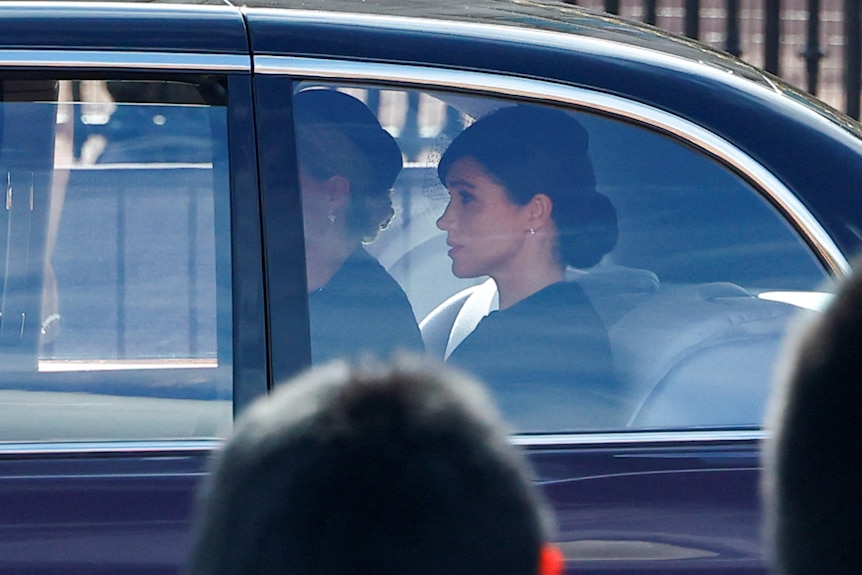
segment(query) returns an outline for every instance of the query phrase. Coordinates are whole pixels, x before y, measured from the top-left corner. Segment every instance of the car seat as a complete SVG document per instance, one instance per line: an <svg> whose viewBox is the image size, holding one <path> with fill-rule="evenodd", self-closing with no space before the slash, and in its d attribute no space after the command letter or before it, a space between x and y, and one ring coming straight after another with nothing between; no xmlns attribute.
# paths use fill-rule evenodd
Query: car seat
<svg viewBox="0 0 862 575"><path fill-rule="evenodd" d="M624 419L626 428L651 428L755 425L760 422L769 388L773 360L778 354L788 323L798 310L794 306L758 298L738 285L726 282L680 285L663 285L652 271L602 263L591 271L569 271L568 280L579 282L607 326L618 377L623 386L630 411ZM496 287L492 279L460 291L435 308L420 324L427 350L435 356L445 358L496 305Z"/></svg>

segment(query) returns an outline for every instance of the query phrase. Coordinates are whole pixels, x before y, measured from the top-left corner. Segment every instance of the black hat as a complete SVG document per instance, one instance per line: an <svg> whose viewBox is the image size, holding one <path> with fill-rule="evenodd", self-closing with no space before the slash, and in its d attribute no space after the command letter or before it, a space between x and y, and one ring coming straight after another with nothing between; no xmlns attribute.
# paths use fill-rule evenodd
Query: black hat
<svg viewBox="0 0 862 575"><path fill-rule="evenodd" d="M448 148L439 162L438 173L443 182L453 163L464 156L472 156L504 183L511 184L510 191L516 192L523 187L529 194L526 199L556 183L573 190L595 190L596 179L589 153L589 136L583 126L573 117L558 109L519 105L499 109L481 118L458 135Z"/></svg>
<svg viewBox="0 0 862 575"><path fill-rule="evenodd" d="M375 115L359 100L345 93L329 89L307 89L296 94L293 99L295 116L300 142L300 155L306 153L331 157L332 170L351 172L342 174L351 179L367 180L362 182L378 190L389 190L402 168L402 153L395 139L382 128ZM309 146L314 150L304 150L302 145Z"/></svg>

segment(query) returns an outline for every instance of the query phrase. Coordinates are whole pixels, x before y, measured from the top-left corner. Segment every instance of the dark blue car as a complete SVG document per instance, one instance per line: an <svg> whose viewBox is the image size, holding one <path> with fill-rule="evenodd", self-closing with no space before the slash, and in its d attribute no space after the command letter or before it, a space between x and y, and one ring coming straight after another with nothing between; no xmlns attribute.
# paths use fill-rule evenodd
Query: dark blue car
<svg viewBox="0 0 862 575"><path fill-rule="evenodd" d="M438 176L437 163L456 135L485 115L512 106L562 111L586 129L596 189L616 210L616 245L594 266L566 269L565 282L577 283L604 326L622 402L608 419L584 417L576 389L590 385L583 374L532 369L577 356L562 336L536 353L487 352L501 373L528 373L514 384L488 380L559 517L559 540L569 573L763 573L758 487L763 415L784 336L794 319L820 310L862 243L862 143L858 124L755 68L684 38L550 1L349 0L249 0L244 5L208 0L198 3L0 3L0 263L0 573L163 574L179 572L188 551L194 491L237 412L293 374L331 357L364 353L389 354L370 335L395 335L395 313L356 275L344 281L355 297L339 308L309 305L321 288L305 275L316 256L311 202L299 188L305 141L296 137L294 95L306 90L334 90L359 99L397 141L404 164L390 194L394 217L352 254L392 279L405 298L415 339L403 344L445 361L499 303L495 281L459 268L456 255L467 241L442 220L451 195ZM366 333L342 349L322 338L315 317L328 312L341 333ZM510 329L513 342L534 332L528 330ZM541 318L563 332L552 311Z"/></svg>

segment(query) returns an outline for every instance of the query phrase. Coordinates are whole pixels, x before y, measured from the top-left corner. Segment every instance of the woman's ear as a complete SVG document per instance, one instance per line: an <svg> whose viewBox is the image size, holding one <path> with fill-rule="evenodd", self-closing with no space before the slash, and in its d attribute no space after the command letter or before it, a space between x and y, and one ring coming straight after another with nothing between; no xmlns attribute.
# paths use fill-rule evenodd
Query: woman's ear
<svg viewBox="0 0 862 575"><path fill-rule="evenodd" d="M527 207L530 221L529 227L533 229L541 229L551 218L553 203L549 196L545 194L536 194L530 201Z"/></svg>
<svg viewBox="0 0 862 575"><path fill-rule="evenodd" d="M564 557L560 549L555 544L546 543L541 547L539 557L538 575L562 575L564 568Z"/></svg>
<svg viewBox="0 0 862 575"><path fill-rule="evenodd" d="M330 208L330 212L338 211L342 208L346 207L350 200L351 186L350 180L343 176L339 175L335 175L326 180L325 187Z"/></svg>

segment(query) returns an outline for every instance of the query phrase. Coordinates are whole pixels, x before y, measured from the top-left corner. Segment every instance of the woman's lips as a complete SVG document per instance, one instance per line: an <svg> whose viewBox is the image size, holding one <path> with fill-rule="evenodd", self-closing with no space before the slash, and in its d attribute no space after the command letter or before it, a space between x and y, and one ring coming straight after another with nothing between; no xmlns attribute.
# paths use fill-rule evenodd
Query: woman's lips
<svg viewBox="0 0 862 575"><path fill-rule="evenodd" d="M463 246L459 244L455 244L446 242L450 247L449 252L448 250L448 255L451 259L455 254L463 248Z"/></svg>

